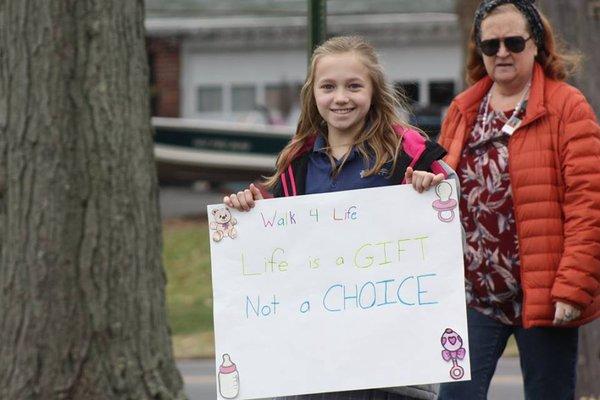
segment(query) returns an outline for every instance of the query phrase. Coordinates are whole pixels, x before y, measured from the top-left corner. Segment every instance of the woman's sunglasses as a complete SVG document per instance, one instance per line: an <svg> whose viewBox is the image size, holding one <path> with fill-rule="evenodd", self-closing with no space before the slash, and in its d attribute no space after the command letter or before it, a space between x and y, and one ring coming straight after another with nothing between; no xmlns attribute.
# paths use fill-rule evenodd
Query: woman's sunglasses
<svg viewBox="0 0 600 400"><path fill-rule="evenodd" d="M520 36L513 36L502 39L493 39L485 40L481 41L479 47L482 53L489 57L496 55L500 48L500 43L503 42L507 50L513 53L520 53L525 49L526 43L532 37L530 36L526 39Z"/></svg>

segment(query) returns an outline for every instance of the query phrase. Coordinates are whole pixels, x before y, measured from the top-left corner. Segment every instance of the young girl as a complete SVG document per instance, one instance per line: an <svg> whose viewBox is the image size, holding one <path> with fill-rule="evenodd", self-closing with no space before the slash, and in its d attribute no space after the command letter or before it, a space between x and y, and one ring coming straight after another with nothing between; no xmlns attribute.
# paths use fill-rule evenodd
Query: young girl
<svg viewBox="0 0 600 400"><path fill-rule="evenodd" d="M275 197L320 193L408 183L420 192L438 184L452 171L439 160L446 154L445 150L435 143L431 142L400 118L397 112L400 104L392 88L386 83L383 71L373 47L359 37L333 37L320 46L314 51L306 81L301 91L302 109L295 136L278 157L275 174L267 179L265 183ZM301 400L352 399L363 400L434 399L436 395L432 386L420 386L297 396L288 399ZM254 207L255 201L263 199L261 191L252 183L246 190L224 197L224 204L240 211L247 211Z"/></svg>

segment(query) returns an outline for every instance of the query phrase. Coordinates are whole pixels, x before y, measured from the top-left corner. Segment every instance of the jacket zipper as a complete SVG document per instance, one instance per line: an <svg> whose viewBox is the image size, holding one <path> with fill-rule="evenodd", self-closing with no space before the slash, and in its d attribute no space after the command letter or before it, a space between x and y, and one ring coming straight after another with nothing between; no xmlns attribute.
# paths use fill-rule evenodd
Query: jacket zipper
<svg viewBox="0 0 600 400"><path fill-rule="evenodd" d="M521 254L522 249L523 249L521 236L519 227L520 225L519 217L516 209L517 199L515 190L513 188L513 170L511 160L513 136L517 135L524 127L531 124L540 118L546 113L540 113L534 117L526 124L522 125L509 137L508 144L508 159L510 182L510 186L513 199L513 205L519 250L519 273L521 281L522 295L522 308L521 312L522 316L523 327L528 328L530 324L525 318L526 312L526 293L523 276L523 265Z"/></svg>
<svg viewBox="0 0 600 400"><path fill-rule="evenodd" d="M520 223L516 205L517 203L517 199L515 191L513 188L513 170L511 160L511 156L512 152L511 150L513 139L512 141L512 136L518 132L514 132L514 134L509 137L508 144L508 159L510 182L510 186L513 199L513 206L515 221L515 227L517 234L517 239L519 247L518 252L519 260L520 266L519 264L520 285L522 289L522 306L521 315L523 327L527 328L526 313L526 293L525 282L523 278L523 264L521 254L522 248L522 241L519 227Z"/></svg>

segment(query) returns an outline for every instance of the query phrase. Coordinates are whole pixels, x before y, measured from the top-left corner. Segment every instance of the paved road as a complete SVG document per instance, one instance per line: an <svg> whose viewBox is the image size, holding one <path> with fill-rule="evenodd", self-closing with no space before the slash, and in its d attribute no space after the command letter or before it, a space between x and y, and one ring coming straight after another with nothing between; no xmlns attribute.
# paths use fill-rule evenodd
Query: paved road
<svg viewBox="0 0 600 400"><path fill-rule="evenodd" d="M222 202L223 195L219 193L207 190L194 190L184 187L161 187L160 192L160 203L161 215L163 219L179 217L195 216L206 215L206 206L209 204L217 204Z"/></svg>
<svg viewBox="0 0 600 400"><path fill-rule="evenodd" d="M187 395L190 400L211 400L216 399L216 389L214 369L214 365L212 360L183 360L178 362L178 366L183 376L185 382ZM505 357L500 360L495 377L494 377L488 398L490 400L523 400L522 387L522 382L518 358L511 358Z"/></svg>

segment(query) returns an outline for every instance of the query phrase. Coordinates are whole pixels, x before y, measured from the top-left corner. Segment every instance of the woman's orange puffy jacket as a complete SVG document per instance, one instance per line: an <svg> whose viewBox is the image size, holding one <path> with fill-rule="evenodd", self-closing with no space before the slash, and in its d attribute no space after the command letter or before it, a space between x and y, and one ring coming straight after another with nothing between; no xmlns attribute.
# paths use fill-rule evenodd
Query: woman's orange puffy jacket
<svg viewBox="0 0 600 400"><path fill-rule="evenodd" d="M509 168L517 228L521 266L521 282L523 289L523 327L552 326L555 301L560 300L583 309L581 318L565 326L579 326L600 316L600 129L593 111L583 95L576 89L565 83L546 78L541 66L535 63L531 89L525 117L521 126L509 140ZM485 77L454 99L446 115L439 141L448 151L445 161L453 168L457 168L466 141L474 125L479 105L493 83L489 77Z"/></svg>

